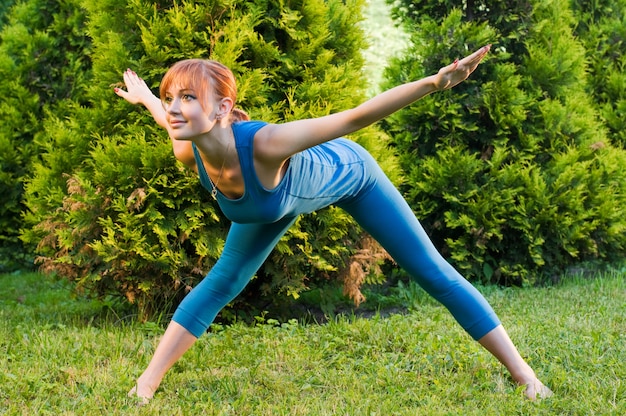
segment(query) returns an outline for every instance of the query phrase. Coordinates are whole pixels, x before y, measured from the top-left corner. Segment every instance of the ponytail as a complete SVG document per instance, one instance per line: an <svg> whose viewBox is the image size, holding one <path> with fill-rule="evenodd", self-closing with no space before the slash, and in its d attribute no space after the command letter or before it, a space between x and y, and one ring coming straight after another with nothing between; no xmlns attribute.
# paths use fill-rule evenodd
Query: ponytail
<svg viewBox="0 0 626 416"><path fill-rule="evenodd" d="M249 121L250 119L249 115L245 111L238 108L233 108L230 114L230 118L231 122L245 121Z"/></svg>

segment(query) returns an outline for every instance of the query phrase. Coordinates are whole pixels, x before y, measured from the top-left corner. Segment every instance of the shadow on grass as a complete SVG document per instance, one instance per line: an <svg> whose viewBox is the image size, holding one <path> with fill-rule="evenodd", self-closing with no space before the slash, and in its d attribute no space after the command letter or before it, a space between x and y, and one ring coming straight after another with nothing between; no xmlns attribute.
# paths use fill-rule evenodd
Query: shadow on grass
<svg viewBox="0 0 626 416"><path fill-rule="evenodd" d="M70 282L57 277L47 276L33 272L17 272L0 275L0 312L4 319L12 321L14 325L36 323L43 326L70 326L93 325L97 326L101 324L132 319L132 312L129 307L117 300L110 298L101 300L78 294L74 291Z"/></svg>

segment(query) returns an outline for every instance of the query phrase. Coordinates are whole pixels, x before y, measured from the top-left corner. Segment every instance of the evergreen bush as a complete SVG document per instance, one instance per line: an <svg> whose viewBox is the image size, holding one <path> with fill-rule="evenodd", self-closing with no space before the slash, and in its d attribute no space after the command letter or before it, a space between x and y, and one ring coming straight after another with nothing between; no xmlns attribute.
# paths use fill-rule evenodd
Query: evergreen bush
<svg viewBox="0 0 626 416"><path fill-rule="evenodd" d="M38 261L44 269L72 279L80 289L101 295L120 294L135 304L144 319L156 312L166 312L205 274L218 257L229 225L196 177L175 161L166 132L158 130L145 108L134 107L114 95L112 88L127 67L135 69L156 93L160 79L171 64L185 58L213 58L232 68L239 85L239 104L254 118L272 122L325 114L351 107L363 100L366 83L361 74L364 39L359 27L361 1L254 1L206 0L201 2L82 0L92 49L89 56L92 68L86 106L70 100L61 112L49 113L40 143L46 149L28 186L27 199L31 213L28 220L32 227L23 234L26 241L38 243ZM365 240L351 218L335 208L301 218L282 240L259 273L254 287L261 292L245 291L240 302L280 293L294 296L320 279L340 275ZM352 137L377 154L387 171L394 174L394 159L385 147L385 135L373 128ZM355 299L359 299L359 290L348 284Z"/></svg>
<svg viewBox="0 0 626 416"><path fill-rule="evenodd" d="M394 13L403 17L414 36L412 49L387 69L388 82L392 85L433 72L443 65L484 44L493 43L492 52L471 78L451 91L432 96L389 118L383 125L392 137L407 179L404 192L439 249L471 280L509 284L528 284L545 282L581 261L622 259L625 248L626 152L612 145L589 92L586 51L572 33L576 23L568 2L559 0L538 0L529 2L513 2L514 8L503 14L497 13L506 3L485 1L468 3L465 9L454 9L451 2L419 1L419 23L411 2L400 1Z"/></svg>
<svg viewBox="0 0 626 416"><path fill-rule="evenodd" d="M3 26L7 19L7 14L14 2L14 0L0 0L0 28Z"/></svg>
<svg viewBox="0 0 626 416"><path fill-rule="evenodd" d="M624 52L626 48L626 0L598 1L590 2L583 0L572 1L572 6L577 22L575 33L584 44L589 65L590 90L608 130L609 138L614 145L626 148L626 59Z"/></svg>
<svg viewBox="0 0 626 416"><path fill-rule="evenodd" d="M2 199L0 206L0 270L10 270L18 268L32 267L32 250L23 246L19 237L22 226L22 216L25 209L23 202L23 184L26 177L30 175L32 161L40 152L34 138L43 132L42 120L47 111L54 112L57 105L71 97L73 101L80 103L82 98L82 78L88 71L88 62L84 59L89 49L89 42L84 34L83 13L76 1L29 0L17 3L12 7L13 2L2 2L4 9L0 9L0 92L3 98L0 105L0 192Z"/></svg>

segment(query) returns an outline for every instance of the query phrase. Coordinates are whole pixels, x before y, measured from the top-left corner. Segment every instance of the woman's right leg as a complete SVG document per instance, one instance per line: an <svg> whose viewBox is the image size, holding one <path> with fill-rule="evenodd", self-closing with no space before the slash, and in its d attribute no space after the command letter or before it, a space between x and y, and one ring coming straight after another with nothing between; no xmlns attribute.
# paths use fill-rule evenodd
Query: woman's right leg
<svg viewBox="0 0 626 416"><path fill-rule="evenodd" d="M220 310L240 293L268 256L279 240L293 223L296 218L287 218L271 224L232 224L222 254L216 264L202 281L186 296L177 309L172 320L161 339L147 368L138 379L135 387L129 392L129 396L136 396L142 399L144 403L151 399L166 373L171 367L195 342L206 330Z"/></svg>

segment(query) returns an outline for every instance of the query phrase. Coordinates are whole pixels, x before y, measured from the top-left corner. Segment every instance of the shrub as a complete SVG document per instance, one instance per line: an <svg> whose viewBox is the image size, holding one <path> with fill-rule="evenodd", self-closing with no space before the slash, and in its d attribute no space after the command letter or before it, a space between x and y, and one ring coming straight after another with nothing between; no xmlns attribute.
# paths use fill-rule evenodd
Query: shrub
<svg viewBox="0 0 626 416"><path fill-rule="evenodd" d="M626 45L626 1L622 0L606 2L589 2L582 0L572 1L572 6L577 22L575 32L585 46L586 54L589 61L589 80L592 96L598 107L600 114L608 129L609 138L615 146L626 147L626 75L624 70L626 63L624 52Z"/></svg>
<svg viewBox="0 0 626 416"><path fill-rule="evenodd" d="M588 92L585 49L572 33L575 23L567 1L532 1L530 10L524 1L508 15L516 18L504 21L490 9L503 5L499 2L485 2L485 14L448 8L435 14L440 20L425 19L414 27L414 48L388 70L389 83L394 84L429 73L484 44L493 43L492 52L471 78L451 91L432 96L389 118L384 127L392 137L407 179L404 191L438 247L469 279L510 284L542 283L580 261L621 259L624 253L626 153L612 146ZM509 25L518 19L520 27L516 35ZM500 32L498 23L506 23Z"/></svg>
<svg viewBox="0 0 626 416"><path fill-rule="evenodd" d="M88 105L80 106L70 102L63 113L51 114L46 121L47 135L40 141L46 150L28 187L29 221L33 226L23 237L28 241L39 241L38 258L44 269L62 274L91 294L120 294L137 305L143 318L169 309L207 271L219 256L228 225L217 206L200 187L197 178L175 162L166 132L158 131L146 110L131 106L114 95L110 85L119 82L124 68L133 67L155 90L166 69L178 59L199 57L216 59L233 69L239 83L239 103L254 118L275 121L325 114L355 105L362 100L365 83L361 76L363 37L356 24L360 18L360 3L336 1L255 1L153 2L137 0L125 4L112 0L83 0L91 43L92 82L88 92ZM284 294L294 296L318 280L337 275L359 248L362 235L351 219L339 210L329 209L300 219L281 241L259 273L256 285L266 295ZM379 155L388 171L393 172L393 159L385 148L384 135L372 128L353 137ZM261 294L246 292L239 301L258 299ZM359 292L353 288L351 293L358 299Z"/></svg>
<svg viewBox="0 0 626 416"><path fill-rule="evenodd" d="M19 239L23 212L25 208L23 201L23 182L32 170L31 162L38 156L40 150L34 139L39 134L43 133L42 121L47 111L53 111L59 103L70 97L79 104L82 99L82 78L88 71L88 63L83 59L89 48L88 39L84 36L83 13L75 0L61 2L45 0L29 0L10 7L13 2L2 2L7 11L0 9L0 89L3 98L0 107L0 189L3 198L0 207L0 271L32 266L31 247L24 247Z"/></svg>

